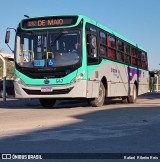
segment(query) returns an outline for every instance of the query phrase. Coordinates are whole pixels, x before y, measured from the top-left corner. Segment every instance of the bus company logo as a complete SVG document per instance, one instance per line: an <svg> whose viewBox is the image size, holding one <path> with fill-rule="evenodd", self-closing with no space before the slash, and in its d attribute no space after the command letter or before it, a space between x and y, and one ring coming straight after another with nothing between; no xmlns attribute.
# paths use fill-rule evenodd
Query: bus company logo
<svg viewBox="0 0 160 162"><path fill-rule="evenodd" d="M120 70L119 70L112 68L111 67L111 72L113 75L114 76L117 78L121 77L120 76Z"/></svg>
<svg viewBox="0 0 160 162"><path fill-rule="evenodd" d="M63 79L56 79L56 83L63 83Z"/></svg>
<svg viewBox="0 0 160 162"><path fill-rule="evenodd" d="M10 159L15 160L23 160L30 159L28 160L34 159L32 160L42 159L42 155L40 154L19 154L15 153L17 154L1 154L1 158L0 159L5 160L12 160Z"/></svg>
<svg viewBox="0 0 160 162"><path fill-rule="evenodd" d="M0 159L11 159L11 157L12 159L11 154L2 154L2 158Z"/></svg>
<svg viewBox="0 0 160 162"><path fill-rule="evenodd" d="M44 81L44 84L49 84L50 83L49 79L46 78Z"/></svg>

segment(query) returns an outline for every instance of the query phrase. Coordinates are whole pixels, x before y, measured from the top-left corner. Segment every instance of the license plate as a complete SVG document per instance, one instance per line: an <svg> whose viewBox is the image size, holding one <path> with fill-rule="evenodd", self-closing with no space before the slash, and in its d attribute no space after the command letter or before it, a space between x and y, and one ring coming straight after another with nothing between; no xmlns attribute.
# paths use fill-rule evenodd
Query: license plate
<svg viewBox="0 0 160 162"><path fill-rule="evenodd" d="M42 87L41 90L41 92L52 92L52 87Z"/></svg>

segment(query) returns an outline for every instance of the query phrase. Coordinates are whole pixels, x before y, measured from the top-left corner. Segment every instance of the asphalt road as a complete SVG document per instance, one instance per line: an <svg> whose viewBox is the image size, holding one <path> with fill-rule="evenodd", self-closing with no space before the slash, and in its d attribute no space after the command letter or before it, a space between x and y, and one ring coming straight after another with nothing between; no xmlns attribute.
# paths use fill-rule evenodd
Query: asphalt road
<svg viewBox="0 0 160 162"><path fill-rule="evenodd" d="M86 101L58 101L53 109L43 109L37 100L23 100L7 99L7 103L0 100L0 153L27 153L25 152L34 153L155 153L160 152L160 94L147 94L139 98L136 104L124 104L119 100L106 100L106 104L100 108L96 108L90 107Z"/></svg>

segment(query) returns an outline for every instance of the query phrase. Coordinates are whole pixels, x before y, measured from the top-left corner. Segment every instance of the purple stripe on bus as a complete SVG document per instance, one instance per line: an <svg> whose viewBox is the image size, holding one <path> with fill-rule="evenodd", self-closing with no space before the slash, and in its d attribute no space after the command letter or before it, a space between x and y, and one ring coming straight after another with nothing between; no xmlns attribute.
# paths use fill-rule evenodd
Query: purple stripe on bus
<svg viewBox="0 0 160 162"><path fill-rule="evenodd" d="M136 74L139 78L141 76L142 72L142 70L140 70L128 67L128 73L130 82Z"/></svg>

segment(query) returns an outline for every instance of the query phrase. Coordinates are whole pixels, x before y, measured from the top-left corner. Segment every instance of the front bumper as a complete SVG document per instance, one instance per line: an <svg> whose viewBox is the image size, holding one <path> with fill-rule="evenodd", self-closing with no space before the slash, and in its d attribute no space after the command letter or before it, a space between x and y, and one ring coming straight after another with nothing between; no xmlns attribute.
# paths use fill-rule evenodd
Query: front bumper
<svg viewBox="0 0 160 162"><path fill-rule="evenodd" d="M40 85L33 86L27 85L25 86L20 84L16 82L14 83L15 91L15 97L18 98L58 98L82 98L86 97L87 85L87 81L85 80L81 80L77 82L72 84L64 85L44 85L40 86ZM41 88L44 87L52 87L52 92L41 92Z"/></svg>

